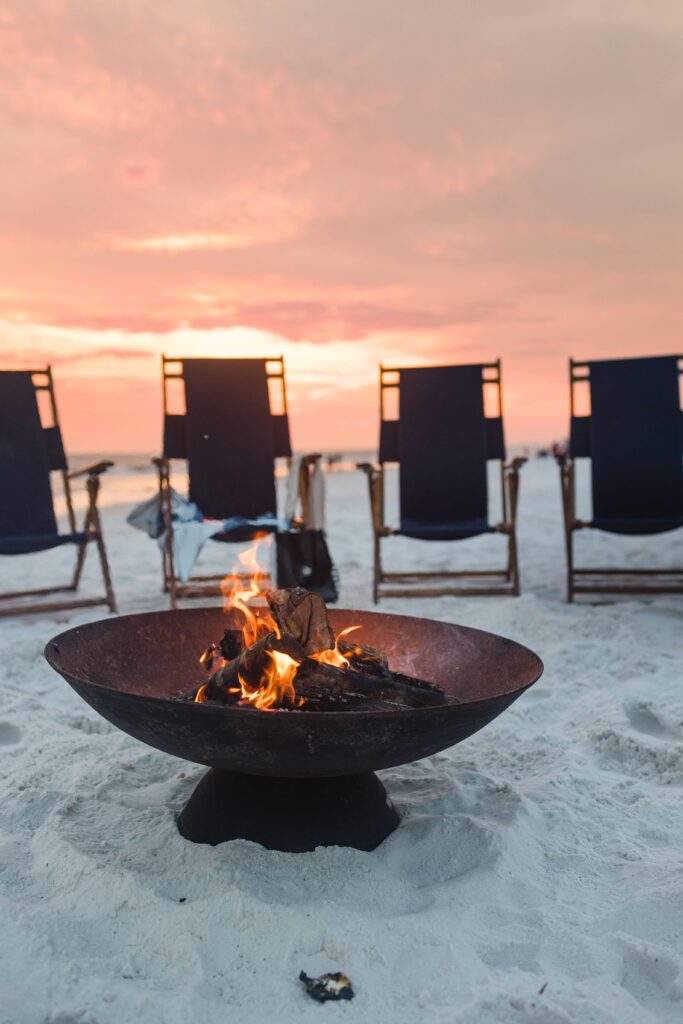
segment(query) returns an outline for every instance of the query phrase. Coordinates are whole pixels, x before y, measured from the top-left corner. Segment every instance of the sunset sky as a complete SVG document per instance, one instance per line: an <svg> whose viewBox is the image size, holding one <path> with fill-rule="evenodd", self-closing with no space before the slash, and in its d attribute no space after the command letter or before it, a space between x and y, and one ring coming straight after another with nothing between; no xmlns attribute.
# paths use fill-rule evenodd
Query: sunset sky
<svg viewBox="0 0 683 1024"><path fill-rule="evenodd" d="M566 359L682 351L683 237L683 4L678 0L468 0L0 0L0 366L11 369L53 363L67 444L74 451L157 451L160 443L160 355L285 355L295 446L328 449L374 445L377 433L377 366L503 359L508 438L515 443L548 441L565 433L567 413Z"/></svg>

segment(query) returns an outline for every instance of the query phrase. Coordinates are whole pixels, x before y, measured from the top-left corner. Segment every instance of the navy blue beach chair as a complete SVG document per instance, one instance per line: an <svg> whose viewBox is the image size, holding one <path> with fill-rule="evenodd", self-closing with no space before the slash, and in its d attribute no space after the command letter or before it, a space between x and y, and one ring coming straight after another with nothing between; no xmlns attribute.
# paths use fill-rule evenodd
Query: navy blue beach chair
<svg viewBox="0 0 683 1024"><path fill-rule="evenodd" d="M570 441L567 455L559 457L564 515L567 564L567 594L569 602L578 594L630 594L683 593L683 568L577 568L574 563L573 541L576 530L592 528L616 534L643 536L667 532L683 527L683 422L679 386L683 363L682 356L662 356L585 362L570 360ZM590 458L592 482L592 519L587 521L576 518L575 459ZM590 414L576 415L577 388L589 386Z"/></svg>
<svg viewBox="0 0 683 1024"><path fill-rule="evenodd" d="M516 518L519 484L519 471L525 460L519 457L507 463L503 428L501 365L500 360L487 364L400 369L380 368L380 429L379 467L366 463L358 466L368 474L374 542L373 597L376 603L382 596L418 596L519 594L520 584L516 535ZM507 558L505 568L499 570L386 572L383 568L381 542L394 534L425 541L446 540L458 541L487 533L499 533L507 536ZM400 467L400 526L394 530L385 524L384 467L392 462ZM487 464L491 459L500 462L502 521L494 525L489 522ZM484 389L489 387L496 397L497 415L485 416ZM387 392L398 391L398 418L388 418Z"/></svg>
<svg viewBox="0 0 683 1024"><path fill-rule="evenodd" d="M22 588L0 593L0 616L42 611L46 612L106 604L114 612L116 607L97 504L101 474L114 463L102 462L69 473L59 424L52 373L49 367L33 371L0 371L0 556L12 556L45 551L67 544L76 546L76 562L71 582L67 585L28 589ZM60 592L76 592L81 578L87 546L92 542L97 546L106 593L100 597L62 600L49 597ZM77 529L70 482L77 477L86 477L88 503L82 528ZM67 531L59 532L54 508L51 481L51 472L58 472L62 481L66 505ZM40 392L45 393L49 425L43 426L37 397ZM12 575L14 580L22 579L18 562ZM32 598L45 599L36 603Z"/></svg>
<svg viewBox="0 0 683 1024"><path fill-rule="evenodd" d="M226 573L193 577L185 584L178 579L174 563L171 521L171 460L184 460L187 464L188 496L198 507L205 518L224 520L239 517L250 520L276 513L275 459L291 457L291 451L283 358L270 359L178 358L162 357L164 420L163 457L154 460L159 472L160 497L167 541L162 560L164 590L170 594L171 606L175 607L178 599L216 594ZM275 532L277 526L236 526L226 532L218 532L210 539L224 543L249 541L265 532ZM172 412L169 388L174 381L179 382L184 394L184 413ZM270 575L260 572L256 577L266 585ZM277 405L276 411L271 410L271 388Z"/></svg>

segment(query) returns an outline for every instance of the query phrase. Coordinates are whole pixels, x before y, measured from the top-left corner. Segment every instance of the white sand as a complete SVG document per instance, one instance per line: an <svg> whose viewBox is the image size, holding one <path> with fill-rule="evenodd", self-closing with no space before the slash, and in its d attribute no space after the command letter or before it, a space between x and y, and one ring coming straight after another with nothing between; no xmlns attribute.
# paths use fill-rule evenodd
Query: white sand
<svg viewBox="0 0 683 1024"><path fill-rule="evenodd" d="M375 1024L434 1022L449 1024L628 1024L683 1021L683 599L632 600L600 607L565 605L557 470L541 460L524 468L521 510L522 598L385 601L390 610L456 621L509 635L535 648L547 663L544 679L493 724L466 742L433 758L382 774L403 819L400 829L372 854L333 848L299 856L274 853L243 841L212 848L190 845L176 832L174 817L203 770L148 748L111 727L86 706L42 660L44 641L65 627L65 615L0 621L2 813L0 1019L4 1024L212 1024L341 1020ZM127 503L152 491L151 477L122 473L106 481L104 522L122 612L162 607L157 553L151 541L124 526ZM329 476L329 535L343 578L342 605L369 608L370 535L364 481L358 474ZM598 535L582 538L580 548L608 561L626 551L636 565L680 554L680 533L644 541ZM346 970L357 992L354 1002L319 1006L308 999L296 977L300 971ZM0 561L0 586L37 580L67 564L67 552ZM485 560L502 549L501 539L488 537L444 548L451 559ZM437 559L440 546L396 542L409 565ZM69 617L71 625L101 617L97 609ZM95 558L89 553L87 585L96 585Z"/></svg>

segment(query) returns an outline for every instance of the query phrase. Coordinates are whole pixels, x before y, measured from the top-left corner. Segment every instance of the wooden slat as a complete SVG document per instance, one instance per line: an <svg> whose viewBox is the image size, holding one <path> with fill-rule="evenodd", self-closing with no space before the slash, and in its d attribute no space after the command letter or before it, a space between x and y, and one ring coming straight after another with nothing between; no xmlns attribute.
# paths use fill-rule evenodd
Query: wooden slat
<svg viewBox="0 0 683 1024"><path fill-rule="evenodd" d="M67 610L73 610L81 608L99 606L108 604L108 598L105 596L97 598L84 599L79 601L63 602L53 602L13 606L9 608L0 607L0 617L7 617L13 615L22 615L44 613Z"/></svg>
<svg viewBox="0 0 683 1024"><path fill-rule="evenodd" d="M584 568L574 568L574 575L598 575L627 576L656 575L679 575L683 576L683 568L632 568L628 569L612 568Z"/></svg>
<svg viewBox="0 0 683 1024"><path fill-rule="evenodd" d="M452 596L515 596L514 586L508 585L494 588L476 587L441 588L419 589L380 589L380 598L391 597L429 597Z"/></svg>

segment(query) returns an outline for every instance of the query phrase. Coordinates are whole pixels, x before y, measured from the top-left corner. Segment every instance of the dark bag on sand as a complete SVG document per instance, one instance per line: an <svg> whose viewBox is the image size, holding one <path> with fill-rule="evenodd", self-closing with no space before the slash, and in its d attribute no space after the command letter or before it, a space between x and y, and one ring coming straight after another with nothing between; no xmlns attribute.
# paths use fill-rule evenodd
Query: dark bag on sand
<svg viewBox="0 0 683 1024"><path fill-rule="evenodd" d="M301 587L319 595L329 604L336 602L338 598L338 573L332 561L323 530L302 529L276 534L277 583L279 588Z"/></svg>

